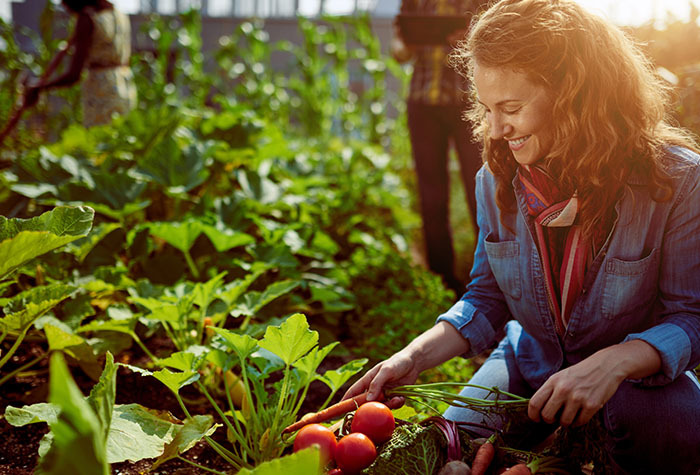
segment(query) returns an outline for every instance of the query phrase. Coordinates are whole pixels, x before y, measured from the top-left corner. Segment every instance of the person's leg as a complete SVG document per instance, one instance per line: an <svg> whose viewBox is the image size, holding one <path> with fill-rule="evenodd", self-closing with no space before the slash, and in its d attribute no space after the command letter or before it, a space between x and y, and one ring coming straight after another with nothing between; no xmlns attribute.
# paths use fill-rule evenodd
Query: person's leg
<svg viewBox="0 0 700 475"><path fill-rule="evenodd" d="M515 362L513 350L509 343L504 339L474 375L468 383L489 388L496 387L504 391L525 397L529 397L535 392L523 378ZM485 437L490 435L497 430L503 430L506 422L503 418L495 414L486 414L463 407L451 406L443 413L446 419L464 423L466 428L475 433ZM522 413L523 417L517 420L512 419L508 431L504 436L510 444L520 447L532 447L542 440L556 428L548 424L536 423L528 419L526 413ZM494 400L497 395L493 392L483 389L471 387L466 387L459 393L466 397Z"/></svg>
<svg viewBox="0 0 700 475"><path fill-rule="evenodd" d="M442 122L440 114L445 108L408 102L407 111L413 158L417 179L420 212L422 217L427 263L430 270L442 276L448 287L461 289L463 286L456 281L453 270L454 262L453 248L449 223L449 180L447 170L447 164L449 141L449 131Z"/></svg>
<svg viewBox="0 0 700 475"><path fill-rule="evenodd" d="M692 475L700 474L700 385L694 375L689 371L668 385L656 387L643 387L625 381L603 409L603 420L609 435L607 442L610 455L622 471L633 474L659 474Z"/></svg>
<svg viewBox="0 0 700 475"><path fill-rule="evenodd" d="M462 181L465 188L465 193L474 228L476 230L476 208L475 185L475 177L482 164L481 151L481 146L473 141L470 125L461 118L462 112L459 107L454 107L452 113L452 121L454 128L453 136L459 162Z"/></svg>

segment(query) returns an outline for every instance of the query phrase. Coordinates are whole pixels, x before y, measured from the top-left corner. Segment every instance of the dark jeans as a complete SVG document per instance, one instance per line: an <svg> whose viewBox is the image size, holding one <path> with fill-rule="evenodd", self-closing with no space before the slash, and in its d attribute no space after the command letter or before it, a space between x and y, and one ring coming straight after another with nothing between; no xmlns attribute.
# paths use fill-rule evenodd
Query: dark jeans
<svg viewBox="0 0 700 475"><path fill-rule="evenodd" d="M408 123L415 169L417 176L419 198L428 267L432 271L442 276L446 284L456 292L458 297L464 292L465 287L463 282L459 282L454 273L454 255L449 218L449 185L448 162L450 143L455 147L468 204L475 230L476 223L475 176L481 165L480 146L472 142L472 137L469 124L461 119L462 108L458 105L431 105L409 102L407 106Z"/></svg>

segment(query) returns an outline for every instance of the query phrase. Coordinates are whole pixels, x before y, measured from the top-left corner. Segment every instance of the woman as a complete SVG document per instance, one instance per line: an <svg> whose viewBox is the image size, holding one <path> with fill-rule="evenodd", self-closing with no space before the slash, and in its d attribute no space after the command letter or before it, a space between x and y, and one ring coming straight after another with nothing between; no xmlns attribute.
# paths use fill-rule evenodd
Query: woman
<svg viewBox="0 0 700 475"><path fill-rule="evenodd" d="M74 50L70 64L66 72L52 79L42 80L26 88L23 107L30 107L35 104L41 91L53 88L71 86L79 81L85 68L88 72L82 87L83 124L87 126L110 123L114 114L125 114L136 106L136 91L131 70L128 64L131 50L131 38L130 21L127 15L120 12L107 0L63 0L62 3L66 9L77 17L75 31L69 45Z"/></svg>
<svg viewBox="0 0 700 475"><path fill-rule="evenodd" d="M598 414L605 426L611 464L631 473L697 473L700 464L700 385L691 370L700 364L700 157L691 136L669 125L665 117L667 89L635 46L615 27L566 0L500 0L480 17L451 57L457 70L471 79L474 104L468 114L483 145L485 163L476 178L479 234L470 284L459 302L437 319L437 323L402 350L370 370L347 391L346 398L368 389L373 400L384 387L414 383L419 373L458 355L473 356L489 347L504 326L506 336L471 381L530 397L528 414L534 425L582 425ZM480 422L482 418L469 410L452 407L444 414L449 419ZM484 397L480 390L464 389L466 395ZM403 403L396 397L390 405Z"/></svg>

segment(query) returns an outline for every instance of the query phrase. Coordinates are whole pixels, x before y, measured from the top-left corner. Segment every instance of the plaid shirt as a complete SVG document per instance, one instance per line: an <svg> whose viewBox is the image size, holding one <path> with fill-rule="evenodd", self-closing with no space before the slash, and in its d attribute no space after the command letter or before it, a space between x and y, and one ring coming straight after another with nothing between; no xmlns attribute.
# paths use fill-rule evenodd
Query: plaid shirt
<svg viewBox="0 0 700 475"><path fill-rule="evenodd" d="M413 46L414 51L413 64L414 68L409 91L408 101L426 104L439 105L460 104L463 100L463 94L467 87L466 81L449 66L446 59L452 48L448 46L432 45ZM478 2L471 0L402 0L400 13L415 13L441 15L465 15L474 9L473 5Z"/></svg>

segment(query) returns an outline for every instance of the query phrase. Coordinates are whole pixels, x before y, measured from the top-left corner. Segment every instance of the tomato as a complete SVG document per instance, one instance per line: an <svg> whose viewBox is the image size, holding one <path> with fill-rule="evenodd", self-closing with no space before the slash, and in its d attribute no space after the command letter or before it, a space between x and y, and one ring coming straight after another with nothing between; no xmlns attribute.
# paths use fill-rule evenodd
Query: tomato
<svg viewBox="0 0 700 475"><path fill-rule="evenodd" d="M395 427L395 419L390 409L385 405L380 402L374 401L370 401L360 406L356 411L351 424L351 431L362 433L368 436L376 445L390 439Z"/></svg>
<svg viewBox="0 0 700 475"><path fill-rule="evenodd" d="M377 454L375 446L371 439L364 434L356 431L341 438L337 445L335 456L336 462L339 468L346 474L354 474L358 473L372 464Z"/></svg>
<svg viewBox="0 0 700 475"><path fill-rule="evenodd" d="M297 434L293 446L294 452L316 445L319 449L321 454L321 460L324 465L333 460L336 452L337 441L334 433L328 428L320 424L310 424L301 428Z"/></svg>

